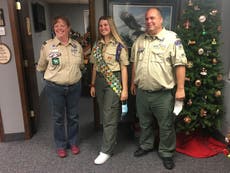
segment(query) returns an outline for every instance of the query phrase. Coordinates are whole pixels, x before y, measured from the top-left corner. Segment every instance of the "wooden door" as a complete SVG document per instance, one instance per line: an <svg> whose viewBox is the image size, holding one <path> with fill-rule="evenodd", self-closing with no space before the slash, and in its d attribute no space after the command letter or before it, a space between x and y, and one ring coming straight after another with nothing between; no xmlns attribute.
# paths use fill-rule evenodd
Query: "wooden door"
<svg viewBox="0 0 230 173"><path fill-rule="evenodd" d="M37 85L36 72L34 58L33 46L32 42L31 21L29 14L28 0L19 1L17 0L8 0L9 16L10 17L11 29L13 40L15 54L16 66L18 75L19 83L23 114L24 123L25 131L25 138L27 139L31 138L33 134L37 131L39 112L39 100L38 89Z"/></svg>

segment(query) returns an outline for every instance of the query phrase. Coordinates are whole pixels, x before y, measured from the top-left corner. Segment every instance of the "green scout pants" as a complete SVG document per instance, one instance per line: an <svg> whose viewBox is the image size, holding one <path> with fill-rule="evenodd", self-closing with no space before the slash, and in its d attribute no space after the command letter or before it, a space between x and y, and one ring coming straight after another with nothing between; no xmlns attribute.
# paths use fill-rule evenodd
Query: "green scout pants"
<svg viewBox="0 0 230 173"><path fill-rule="evenodd" d="M172 157L176 147L176 137L174 123L174 117L172 113L173 110L174 98L171 90L159 91L154 92L150 92L139 89L138 88L136 97L137 115L139 117L141 132L139 143L142 149L152 149L154 145L154 137L153 126L154 116L158 123L159 127L159 135L160 139L158 151L161 157Z"/></svg>
<svg viewBox="0 0 230 173"><path fill-rule="evenodd" d="M121 107L120 103L120 99L117 94L113 91L104 78L101 73L97 73L96 82L96 96L98 103L99 107L99 111L101 115L102 119L103 127L103 138L102 143L101 152L108 154L112 154L113 152L114 147L116 143L117 133L117 128L119 119L121 112L119 111L121 111L120 107ZM120 79L120 73L116 72L116 76Z"/></svg>

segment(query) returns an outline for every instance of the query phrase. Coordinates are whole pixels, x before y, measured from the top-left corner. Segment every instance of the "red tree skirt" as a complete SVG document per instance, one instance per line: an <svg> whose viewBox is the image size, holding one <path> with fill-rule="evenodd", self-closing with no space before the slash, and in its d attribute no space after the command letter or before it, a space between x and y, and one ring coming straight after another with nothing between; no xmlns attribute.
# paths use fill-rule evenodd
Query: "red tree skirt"
<svg viewBox="0 0 230 173"><path fill-rule="evenodd" d="M193 157L200 158L204 158L213 156L219 153L222 153L223 151L226 147L226 145L218 141L210 136L203 136L198 133L195 133L191 135L187 135L180 133L181 134L177 134L177 140L176 151Z"/></svg>

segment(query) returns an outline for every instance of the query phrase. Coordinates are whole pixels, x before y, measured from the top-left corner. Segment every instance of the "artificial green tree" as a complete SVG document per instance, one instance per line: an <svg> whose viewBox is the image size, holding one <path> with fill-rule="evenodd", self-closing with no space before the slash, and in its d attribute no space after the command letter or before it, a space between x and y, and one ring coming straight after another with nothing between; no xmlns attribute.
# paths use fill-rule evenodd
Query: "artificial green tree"
<svg viewBox="0 0 230 173"><path fill-rule="evenodd" d="M188 61L186 69L186 74L185 87L186 97L184 101L184 107L182 111L178 116L176 125L177 131L184 132L187 134L199 130L209 130L218 129L220 126L221 118L223 114L223 91L222 93L223 85L223 79L221 58L219 53L220 41L221 23L220 12L215 0L188 0L186 3L178 25L176 31L182 41Z"/></svg>

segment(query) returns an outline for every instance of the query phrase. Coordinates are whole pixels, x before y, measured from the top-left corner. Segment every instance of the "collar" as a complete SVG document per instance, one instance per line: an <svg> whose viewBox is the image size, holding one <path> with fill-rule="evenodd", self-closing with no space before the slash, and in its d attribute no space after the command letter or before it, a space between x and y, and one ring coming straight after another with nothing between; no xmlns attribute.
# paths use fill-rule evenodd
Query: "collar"
<svg viewBox="0 0 230 173"><path fill-rule="evenodd" d="M150 35L146 33L145 33L144 37L145 39L149 39L153 41L154 40L158 40L163 41L164 39L164 34L166 30L165 29L164 27L158 34L154 35Z"/></svg>
<svg viewBox="0 0 230 173"><path fill-rule="evenodd" d="M61 42L56 36L53 40L53 45L57 46L62 44L61 43ZM71 45L72 47L76 47L76 45L73 40L74 39L69 38L68 43L67 45Z"/></svg>
<svg viewBox="0 0 230 173"><path fill-rule="evenodd" d="M116 40L113 38L112 37L109 41L109 44L116 44ZM100 44L106 45L104 44L106 44L104 40L102 39L97 42Z"/></svg>

